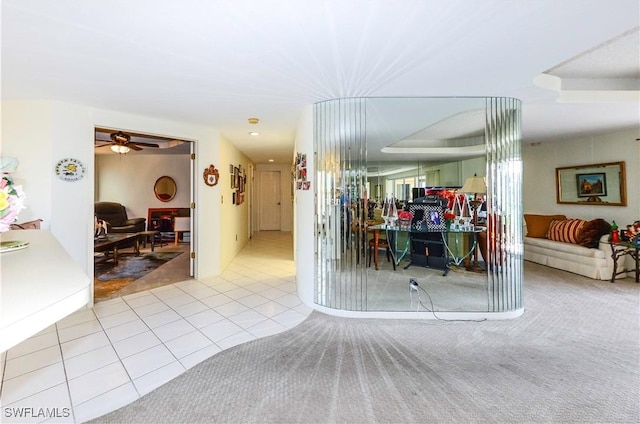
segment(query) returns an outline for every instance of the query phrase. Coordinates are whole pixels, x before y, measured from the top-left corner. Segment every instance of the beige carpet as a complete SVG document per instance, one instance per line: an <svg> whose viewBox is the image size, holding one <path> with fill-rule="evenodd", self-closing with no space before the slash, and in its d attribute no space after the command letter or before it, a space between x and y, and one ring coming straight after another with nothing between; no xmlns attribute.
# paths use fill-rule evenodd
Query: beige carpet
<svg viewBox="0 0 640 424"><path fill-rule="evenodd" d="M523 317L513 320L476 322L352 319L334 317L315 312L299 326L285 333L252 342L221 352L135 402L94 421L114 423L203 423L611 423L640 423L640 375L639 284L627 279L614 283L597 281L526 262L525 292L526 311Z"/></svg>

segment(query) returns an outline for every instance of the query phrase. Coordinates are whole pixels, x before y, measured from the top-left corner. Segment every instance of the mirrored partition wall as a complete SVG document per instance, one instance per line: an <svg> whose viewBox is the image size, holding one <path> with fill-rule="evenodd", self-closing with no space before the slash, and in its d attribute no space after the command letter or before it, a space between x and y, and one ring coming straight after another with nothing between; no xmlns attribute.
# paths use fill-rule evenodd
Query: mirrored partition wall
<svg viewBox="0 0 640 424"><path fill-rule="evenodd" d="M314 303L325 307L349 311L511 312L522 309L522 175L520 123L520 101L509 98L355 98L331 100L314 105L315 195L315 276ZM481 181L481 188L470 184Z"/></svg>

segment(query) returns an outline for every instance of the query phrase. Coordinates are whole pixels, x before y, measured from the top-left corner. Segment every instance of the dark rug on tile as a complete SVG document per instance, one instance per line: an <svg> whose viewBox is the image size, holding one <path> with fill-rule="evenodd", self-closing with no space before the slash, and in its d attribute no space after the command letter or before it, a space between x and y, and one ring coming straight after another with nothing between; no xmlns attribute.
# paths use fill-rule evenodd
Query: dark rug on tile
<svg viewBox="0 0 640 424"><path fill-rule="evenodd" d="M118 263L115 267L111 261L98 264L95 267L95 278L97 282L103 282L115 280L129 279L134 280L138 279L181 254L183 252L148 252L139 256L127 255L119 256Z"/></svg>

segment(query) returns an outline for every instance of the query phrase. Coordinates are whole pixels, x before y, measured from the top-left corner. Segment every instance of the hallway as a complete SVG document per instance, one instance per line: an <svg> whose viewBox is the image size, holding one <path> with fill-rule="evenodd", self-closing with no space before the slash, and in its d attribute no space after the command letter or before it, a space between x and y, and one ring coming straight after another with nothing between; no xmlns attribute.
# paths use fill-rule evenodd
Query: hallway
<svg viewBox="0 0 640 424"><path fill-rule="evenodd" d="M221 276L198 281L188 280L100 302L91 309L80 310L6 352L0 354L0 399L3 420L14 422L84 422L118 408L146 394L212 355L241 343L282 332L301 323L312 311L297 298L292 234L288 232L257 232ZM27 413L32 417L19 419L17 415Z"/></svg>

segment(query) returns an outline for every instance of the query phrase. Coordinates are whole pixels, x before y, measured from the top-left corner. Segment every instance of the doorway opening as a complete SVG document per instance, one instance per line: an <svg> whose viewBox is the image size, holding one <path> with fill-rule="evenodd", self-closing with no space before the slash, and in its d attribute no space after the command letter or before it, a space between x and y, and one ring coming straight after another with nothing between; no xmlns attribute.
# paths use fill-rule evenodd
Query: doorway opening
<svg viewBox="0 0 640 424"><path fill-rule="evenodd" d="M194 178L193 141L147 134L115 128L96 127L94 142L95 165L94 184L94 207L96 226L94 237L94 303L193 278L195 266L194 251L195 239Z"/></svg>

